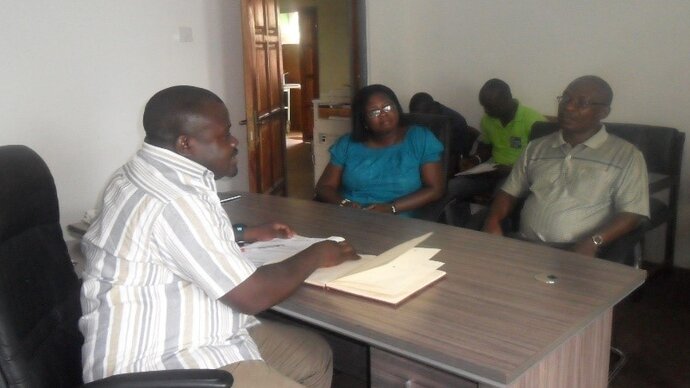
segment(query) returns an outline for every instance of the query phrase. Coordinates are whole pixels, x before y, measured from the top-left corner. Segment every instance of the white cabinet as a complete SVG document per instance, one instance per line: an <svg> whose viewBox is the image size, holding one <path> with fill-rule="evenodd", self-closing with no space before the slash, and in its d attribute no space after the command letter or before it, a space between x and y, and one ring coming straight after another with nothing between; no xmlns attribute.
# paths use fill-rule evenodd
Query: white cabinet
<svg viewBox="0 0 690 388"><path fill-rule="evenodd" d="M339 103L329 103L318 100L314 100L314 135L312 143L312 147L314 167L314 185L316 184L326 166L330 160L329 148L341 135L351 132L351 110L349 104Z"/></svg>

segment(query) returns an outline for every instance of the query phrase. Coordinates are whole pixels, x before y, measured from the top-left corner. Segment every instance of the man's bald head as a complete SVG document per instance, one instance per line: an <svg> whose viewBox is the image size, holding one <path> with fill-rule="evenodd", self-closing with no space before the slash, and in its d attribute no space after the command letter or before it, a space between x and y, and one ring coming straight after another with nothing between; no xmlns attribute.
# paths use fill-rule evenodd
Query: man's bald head
<svg viewBox="0 0 690 388"><path fill-rule="evenodd" d="M608 83L600 77L593 75L586 75L578 78L572 81L568 87L569 88L577 84L590 84L594 86L597 93L598 100L602 103L610 105L612 101L613 97L613 93L612 89Z"/></svg>
<svg viewBox="0 0 690 388"><path fill-rule="evenodd" d="M222 100L212 92L202 88L185 85L178 85L161 90L157 93L147 102L143 117L143 123L146 135L145 141L150 144L165 148L173 147L178 136L182 134L187 134L195 129L188 126L189 118L201 114L204 108L211 103L218 103L223 104Z"/></svg>

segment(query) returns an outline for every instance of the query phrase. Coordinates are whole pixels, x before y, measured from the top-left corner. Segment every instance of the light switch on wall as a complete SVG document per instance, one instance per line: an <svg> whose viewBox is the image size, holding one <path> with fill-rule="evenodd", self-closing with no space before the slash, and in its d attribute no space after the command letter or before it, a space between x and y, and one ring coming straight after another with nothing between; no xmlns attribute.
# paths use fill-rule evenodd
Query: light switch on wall
<svg viewBox="0 0 690 388"><path fill-rule="evenodd" d="M178 28L178 32L176 35L176 40L179 42L184 43L193 42L193 32L191 27L181 26Z"/></svg>

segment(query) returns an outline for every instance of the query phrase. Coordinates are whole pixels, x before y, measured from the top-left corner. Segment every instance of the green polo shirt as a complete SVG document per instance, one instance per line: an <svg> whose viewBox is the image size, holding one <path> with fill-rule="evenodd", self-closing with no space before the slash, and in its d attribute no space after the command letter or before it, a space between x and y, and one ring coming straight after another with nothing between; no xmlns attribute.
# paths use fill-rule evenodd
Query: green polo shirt
<svg viewBox="0 0 690 388"><path fill-rule="evenodd" d="M514 119L504 127L501 122L500 119L484 115L481 121L480 126L482 133L478 141L492 146L492 157L495 163L506 165L513 165L520 155L527 144L528 143L532 125L537 121L546 121L542 115L533 109L522 105L518 102L517 110Z"/></svg>

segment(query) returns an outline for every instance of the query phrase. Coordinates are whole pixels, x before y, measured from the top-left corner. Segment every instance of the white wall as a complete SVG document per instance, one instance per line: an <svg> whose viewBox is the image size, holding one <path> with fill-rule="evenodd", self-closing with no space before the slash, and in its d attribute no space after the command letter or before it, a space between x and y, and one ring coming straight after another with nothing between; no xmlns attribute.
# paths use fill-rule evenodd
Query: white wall
<svg viewBox="0 0 690 388"><path fill-rule="evenodd" d="M690 2L681 0L651 1L646 0L568 1L531 0L512 1L438 0L370 0L366 2L369 82L387 84L395 90L404 105L416 91L426 90L443 102L464 114L471 125L478 126L482 112L477 100L478 90L487 79L497 77L509 82L516 98L546 114L555 114L555 98L577 75L598 74L610 83L615 94L610 121L645 123L675 127L687 132L690 122L690 22ZM676 251L676 263L690 268L690 176L689 139L685 148Z"/></svg>
<svg viewBox="0 0 690 388"><path fill-rule="evenodd" d="M141 117L146 100L155 92L173 84L191 84L212 89L228 104L235 132L242 145L246 144L246 131L236 124L245 117L239 0L0 0L0 86L1 144L26 144L40 153L51 168L57 183L63 225L80 219L84 211L95 206L97 198L110 174L133 155L143 139ZM370 81L391 85L405 104L413 93L423 88L466 115L470 124L477 126L481 113L476 94L483 82L492 77L504 78L523 102L547 114L555 112L554 98L576 76L593 73L608 79L616 94L610 120L666 125L686 130L690 121L690 46L689 1L622 0L574 2L538 0L506 1L441 0L372 0L366 2L369 73ZM690 267L690 167L686 144L676 259L681 266ZM248 186L246 151L240 161L240 174L220 188L245 190ZM192 27L193 43L179 43L174 37L180 26Z"/></svg>
<svg viewBox="0 0 690 388"><path fill-rule="evenodd" d="M85 211L96 206L97 198L111 173L130 158L143 141L144 132L141 119L145 102L157 91L176 84L189 84L208 88L217 93L229 106L233 129L241 144L246 144L246 131L237 123L245 117L244 108L242 46L239 1L209 0L110 0L28 0L20 1L0 0L0 24L3 38L0 42L0 115L1 119L0 144L24 144L33 148L46 160L56 180L63 225L80 220ZM240 174L230 182L221 182L219 188L247 190L248 186L246 151L240 160ZM180 44L175 37L180 26L192 28L193 42Z"/></svg>

